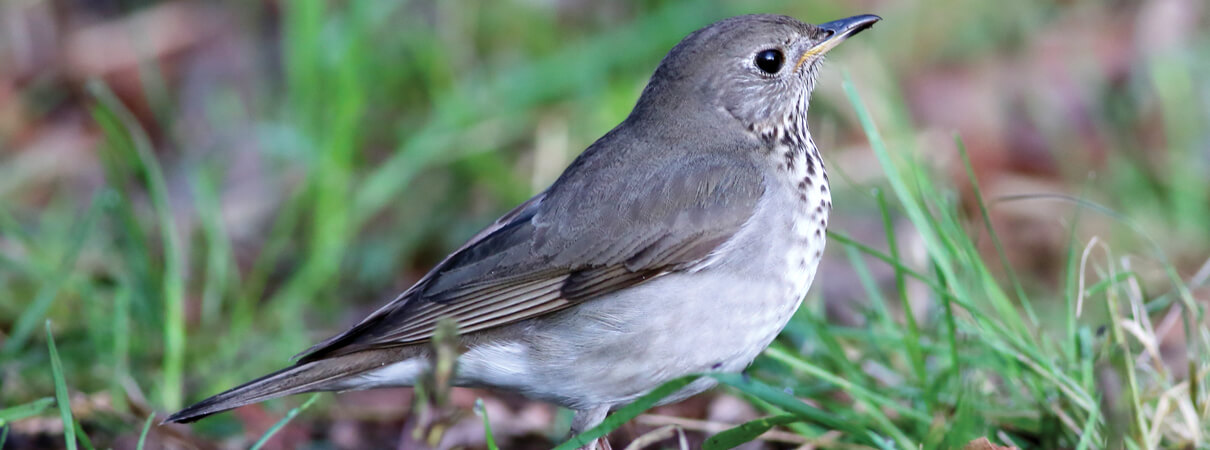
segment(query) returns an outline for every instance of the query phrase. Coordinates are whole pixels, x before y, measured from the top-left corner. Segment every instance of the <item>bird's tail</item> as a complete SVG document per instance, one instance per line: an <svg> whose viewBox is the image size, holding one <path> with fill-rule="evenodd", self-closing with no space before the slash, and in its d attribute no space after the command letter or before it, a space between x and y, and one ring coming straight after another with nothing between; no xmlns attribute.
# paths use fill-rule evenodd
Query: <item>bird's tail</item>
<svg viewBox="0 0 1210 450"><path fill-rule="evenodd" d="M357 375L383 364L371 358L365 358L366 355L351 354L333 358L306 362L274 372L198 402L175 413L165 419L164 423L186 423L196 421L207 416L243 406L289 395L309 392L339 390L342 379Z"/></svg>

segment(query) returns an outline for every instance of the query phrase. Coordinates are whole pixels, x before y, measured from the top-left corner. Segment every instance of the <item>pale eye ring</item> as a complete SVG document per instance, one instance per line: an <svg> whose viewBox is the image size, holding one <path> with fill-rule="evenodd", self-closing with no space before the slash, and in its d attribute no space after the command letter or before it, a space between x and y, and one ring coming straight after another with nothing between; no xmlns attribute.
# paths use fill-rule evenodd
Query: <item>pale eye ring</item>
<svg viewBox="0 0 1210 450"><path fill-rule="evenodd" d="M782 67L785 59L783 53L777 49L766 49L757 53L754 58L754 64L762 71L770 75L776 74Z"/></svg>

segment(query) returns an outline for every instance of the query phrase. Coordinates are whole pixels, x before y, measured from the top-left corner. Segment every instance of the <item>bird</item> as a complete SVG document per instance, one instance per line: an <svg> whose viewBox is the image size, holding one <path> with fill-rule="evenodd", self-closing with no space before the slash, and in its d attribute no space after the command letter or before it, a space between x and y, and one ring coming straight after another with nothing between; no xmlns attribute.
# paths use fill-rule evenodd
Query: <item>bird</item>
<svg viewBox="0 0 1210 450"><path fill-rule="evenodd" d="M805 298L821 259L832 201L824 161L808 130L807 109L825 53L846 39L882 19L867 13L814 26L784 15L757 14L727 18L694 31L673 47L658 65L628 117L584 150L548 188L511 210L457 248L408 289L352 327L298 354L292 365L206 399L169 416L164 422L186 423L241 406L298 393L411 386L431 368L432 338L440 322L456 324L460 349L452 384L514 392L574 410L572 435L599 425L610 411L630 403L665 382L692 373L741 372L775 339ZM716 380L703 376L661 401L668 404L712 388Z"/></svg>

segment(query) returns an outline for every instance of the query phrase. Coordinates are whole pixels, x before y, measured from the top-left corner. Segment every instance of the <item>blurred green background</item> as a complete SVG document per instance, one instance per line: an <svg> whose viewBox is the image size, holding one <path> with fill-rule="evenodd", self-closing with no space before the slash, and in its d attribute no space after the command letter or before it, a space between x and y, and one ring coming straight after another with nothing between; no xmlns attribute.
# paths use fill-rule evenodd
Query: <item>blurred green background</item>
<svg viewBox="0 0 1210 450"><path fill-rule="evenodd" d="M755 449L809 446L957 448L977 438L1030 448L1207 448L1205 301L1210 300L1210 9L1205 0L839 1L634 1L541 0L368 2L6 0L0 7L0 415L2 448L61 447L66 438L112 448L136 447L145 420L284 365L290 356L350 325L398 293L481 227L550 183L581 150L624 118L663 54L689 32L727 16L775 12L818 23L861 13L879 14L885 21L832 52L811 104L811 130L828 160L835 198L833 240L807 304L771 354L749 371L757 378L869 431L869 435L824 429L807 421L745 445ZM268 446L325 448L404 447L414 418L410 389L326 396L267 441ZM500 448L549 448L566 433L567 413L498 393L458 390L452 401L444 446L485 447L483 424L469 406L482 398ZM697 447L707 435L779 409L749 391L732 388L649 412L613 433L616 448L663 425L679 425ZM256 441L300 399L287 399L222 415L190 427L151 427L148 447L244 447ZM53 335L64 381L56 387L48 338ZM56 392L69 398L74 426L65 427Z"/></svg>

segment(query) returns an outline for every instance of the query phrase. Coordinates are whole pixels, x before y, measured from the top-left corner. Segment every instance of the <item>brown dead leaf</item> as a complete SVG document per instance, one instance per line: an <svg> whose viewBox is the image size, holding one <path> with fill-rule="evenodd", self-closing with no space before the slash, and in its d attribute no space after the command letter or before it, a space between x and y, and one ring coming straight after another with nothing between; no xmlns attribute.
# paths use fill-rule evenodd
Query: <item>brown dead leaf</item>
<svg viewBox="0 0 1210 450"><path fill-rule="evenodd" d="M987 437L981 437L970 442L963 447L963 450L1019 450L1019 447L1007 447L992 443Z"/></svg>

